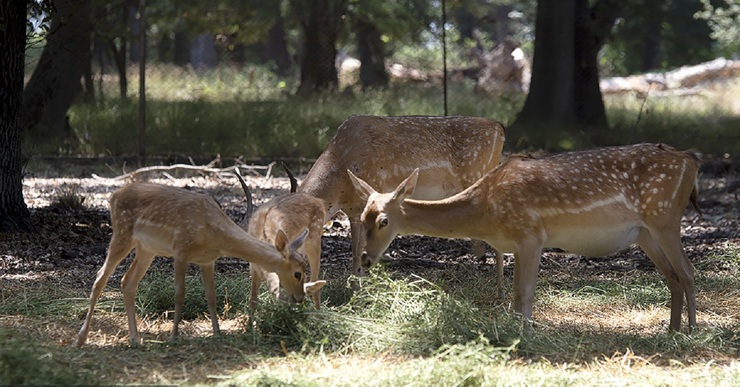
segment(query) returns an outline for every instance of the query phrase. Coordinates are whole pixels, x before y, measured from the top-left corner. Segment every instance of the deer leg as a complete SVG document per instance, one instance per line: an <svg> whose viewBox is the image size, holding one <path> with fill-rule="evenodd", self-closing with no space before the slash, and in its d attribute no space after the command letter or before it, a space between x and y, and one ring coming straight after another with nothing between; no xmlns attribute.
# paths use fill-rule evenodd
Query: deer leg
<svg viewBox="0 0 740 387"><path fill-rule="evenodd" d="M660 247L647 230L643 230L638 237L637 242L641 248L658 269L665 277L671 294L671 314L669 326L671 330L679 331L681 322L681 313L683 305L683 289L679 282L677 274L671 265L664 253Z"/></svg>
<svg viewBox="0 0 740 387"><path fill-rule="evenodd" d="M136 293L140 281L150 266L155 255L154 253L138 245L136 248L136 254L131 266L122 278L122 290L129 327L129 338L131 345L135 346L141 343L141 339L138 334L136 317L135 302Z"/></svg>
<svg viewBox="0 0 740 387"><path fill-rule="evenodd" d="M320 271L321 242L320 237L318 238L314 238L308 246L304 245L304 249L305 249L308 257L309 265L311 272L310 276L311 282L315 282L319 279ZM321 290L311 293L311 295L316 309L320 309L321 303Z"/></svg>
<svg viewBox="0 0 740 387"><path fill-rule="evenodd" d="M367 274L365 268L371 266L376 262L362 262L368 259L364 253L365 241L364 228L358 216L350 216L350 227L352 243L352 256L353 260L352 269L352 274L359 276L364 276Z"/></svg>
<svg viewBox="0 0 740 387"><path fill-rule="evenodd" d="M174 274L175 296L175 309L173 327L170 337L171 342L177 337L179 333L178 327L181 320L182 310L185 297L185 280L188 264L184 257L180 256L174 256Z"/></svg>
<svg viewBox="0 0 740 387"><path fill-rule="evenodd" d="M518 252L515 256L514 295L514 307L516 312L521 313L526 323L532 320L532 307L542 250L541 244L528 243L530 244L523 244L518 247Z"/></svg>
<svg viewBox="0 0 740 387"><path fill-rule="evenodd" d="M259 268L255 267L255 264L251 263L250 264L251 288L249 304L250 310L250 318L251 318L258 304L259 288L261 284L262 280L262 272Z"/></svg>
<svg viewBox="0 0 740 387"><path fill-rule="evenodd" d="M209 264L205 264L201 265L201 271L202 281L204 286L206 299L207 301L214 335L218 335L220 332L217 312L216 303L216 297L214 276L215 278L214 271L215 261Z"/></svg>
<svg viewBox="0 0 740 387"><path fill-rule="evenodd" d="M696 326L696 293L694 279L694 274L695 270L684 250L681 241L679 232L656 232L650 231L650 235L654 241L653 248L657 245L660 253L662 264L665 268L660 268L668 279L669 287L671 291L671 317L670 330L680 331L684 294L687 304L689 325L688 330L689 334ZM653 260L657 267L658 262Z"/></svg>
<svg viewBox="0 0 740 387"><path fill-rule="evenodd" d="M133 248L132 244L129 238L124 238L115 232L110 243L107 255L105 262L98 272L94 283L92 287L90 298L90 305L84 322L78 334L76 345L79 347L85 344L89 331L92 317L96 304L110 277L120 263Z"/></svg>
<svg viewBox="0 0 740 387"><path fill-rule="evenodd" d="M484 241L479 240L471 239L472 254L473 254L475 258L479 260L481 262L485 262L486 258L485 256L486 252L486 245Z"/></svg>

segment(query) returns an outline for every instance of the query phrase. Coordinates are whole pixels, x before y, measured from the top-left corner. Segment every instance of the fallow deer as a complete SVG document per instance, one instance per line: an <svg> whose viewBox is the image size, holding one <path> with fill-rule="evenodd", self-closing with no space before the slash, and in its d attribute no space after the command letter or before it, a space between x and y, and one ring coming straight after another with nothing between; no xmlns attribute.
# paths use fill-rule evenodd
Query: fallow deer
<svg viewBox="0 0 740 387"><path fill-rule="evenodd" d="M156 255L173 257L175 273L175 311L173 327L170 338L174 339L177 335L185 293L185 276L189 262L200 265L214 335L219 333L214 284L214 263L220 256L232 256L256 263L267 270L277 273L281 284L294 302L303 300L307 288L314 284L305 283L306 258L297 252L305 240L300 237L290 242L283 231L276 229L275 246L252 237L229 218L210 196L164 185L148 183L133 183L114 192L110 199L111 225L113 232L105 262L98 272L91 291L90 304L85 320L78 334L76 345L81 347L86 341L96 303L116 267L135 247L136 253L132 263L122 280L122 290L129 328L129 338L132 345L140 344L135 313L135 297L139 282L147 271Z"/></svg>
<svg viewBox="0 0 740 387"><path fill-rule="evenodd" d="M299 187L298 192L322 199L326 207L326 221L342 210L348 217L350 222L353 261L352 273L358 275L377 262L379 256L363 257L364 233L360 217L366 201L354 193L351 182L344 170L350 170L362 177L373 186L381 190L391 190L415 169L419 169L419 177L413 197L419 199L441 199L462 191L500 163L505 136L503 125L496 121L478 117L453 116L449 117L414 116L385 117L357 115L348 118L338 129L332 141L316 161ZM497 261L499 286L503 276L503 255L494 251ZM478 245L476 254L482 256L485 252L484 245Z"/></svg>
<svg viewBox="0 0 740 387"><path fill-rule="evenodd" d="M323 203L320 199L304 194L294 193L296 185L292 173L283 165L291 181L291 193L273 199L261 205L255 213L251 192L240 174L236 172L237 177L246 196L247 210L245 221L240 225L247 230L250 235L271 244L276 243L275 236L277 230L281 230L290 237L300 235L303 231L308 233L300 250L308 259L311 275L312 286L306 290L313 300L316 308L321 308L320 288L325 285L325 281L318 280L320 271L321 241L325 216L325 211ZM263 267L255 263L250 263L251 284L250 305L251 315L253 315L258 302L258 294L260 285L264 281L272 295L279 299L280 289L280 279L275 273L266 271Z"/></svg>
<svg viewBox="0 0 740 387"><path fill-rule="evenodd" d="M418 171L414 172L390 193L380 193L348 170L358 195L368 200L360 219L367 230L366 253L371 257L379 257L397 234L418 234L456 238L468 237L484 240L498 250L515 253L514 292L514 307L528 322L532 317L532 305L542 248L560 248L573 253L595 256L607 255L637 243L665 276L671 293L670 330L680 331L683 299L687 301L689 332L696 326L696 303L693 265L688 258L681 243L680 225L685 206L690 200L696 210L698 159L693 153L678 151L663 144L640 144L559 154L539 159L524 157L511 157L461 193L440 201L426 201L407 199L417 186Z"/></svg>

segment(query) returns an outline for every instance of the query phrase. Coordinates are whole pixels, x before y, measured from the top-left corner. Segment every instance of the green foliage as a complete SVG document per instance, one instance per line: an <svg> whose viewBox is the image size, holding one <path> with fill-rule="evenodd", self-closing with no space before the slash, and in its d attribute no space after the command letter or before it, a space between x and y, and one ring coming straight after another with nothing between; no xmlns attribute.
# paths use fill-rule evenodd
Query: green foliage
<svg viewBox="0 0 740 387"><path fill-rule="evenodd" d="M59 210L67 212L77 212L86 209L85 200L87 198L79 193L79 185L75 184L65 184L60 186L59 190L53 194L52 202L50 206Z"/></svg>
<svg viewBox="0 0 740 387"><path fill-rule="evenodd" d="M712 31L711 36L718 43L720 52L728 56L740 52L740 3L736 0L723 0L724 4L721 6L715 6L716 2L712 2L708 0L700 0L703 6L703 10L698 11L694 16L699 19L706 20Z"/></svg>
<svg viewBox="0 0 740 387"><path fill-rule="evenodd" d="M297 85L278 78L265 68L255 67L253 71L222 68L209 72L197 73L170 66L151 67L147 78L149 83L147 110L147 153L153 155L178 155L212 157L219 154L226 159L233 157L260 158L317 157L326 146L340 124L351 114L390 115L442 115L442 86L433 84L396 84L385 90L374 90L353 94L351 88L342 93L321 95L313 99L301 99L290 96ZM737 137L738 116L733 102L740 88L740 84L736 82L694 95L676 96L635 96L631 94L604 97L611 130L593 133L548 127L536 134L507 131L506 150L524 151L532 140L526 136L536 135L537 143L549 144L548 149L574 149L603 145L626 144L645 141L664 142L680 148L697 148L706 153L740 153L740 142ZM75 135L74 141L60 143L58 139L48 138L38 139L26 138L26 146L38 154L128 155L137 152L138 105L135 99L106 98L93 104L77 103L70 110L70 123ZM513 122L525 99L526 95L481 95L474 92L471 80L449 83L449 113L493 118L507 126ZM105 96L116 95L115 83L105 85Z"/></svg>
<svg viewBox="0 0 740 387"><path fill-rule="evenodd" d="M161 316L168 315L172 319L174 308L174 280L172 272L152 268L142 280L139 286L136 300L137 312L142 316ZM250 287L247 274L243 276L233 277L217 276L215 284L217 299L217 311L220 316L228 316L238 309L243 311L248 301ZM205 297L205 292L200 275L188 275L185 282L186 294L182 314L183 320L193 320L201 316L208 315L208 306Z"/></svg>
<svg viewBox="0 0 740 387"><path fill-rule="evenodd" d="M340 124L351 114L392 115L442 115L442 93L440 85L411 84L354 95L350 92L324 95L308 100L289 96L293 87L264 69L256 68L254 73L223 68L202 74L198 74L169 66L163 66L152 70L148 78L151 86L147 106L147 153L159 155L180 154L191 156L211 156L259 158L292 157L317 157L326 146ZM132 100L107 99L93 104L76 103L68 113L78 144L59 144L53 139L30 139L37 153L102 154L129 154L137 152L137 129L138 105ZM523 102L523 96L481 97L472 93L472 83L450 85L449 113L483 116L510 123ZM107 88L105 95L114 95L114 91Z"/></svg>
<svg viewBox="0 0 740 387"><path fill-rule="evenodd" d="M612 129L605 133L598 144L625 144L641 142L663 142L679 148L688 149L694 148L706 153L722 153L740 154L737 126L739 122L736 110L731 102L740 88L740 82L731 82L721 91L715 94L707 93L673 97L648 95L637 97L632 95L612 96L605 98L608 120Z"/></svg>
<svg viewBox="0 0 740 387"><path fill-rule="evenodd" d="M606 43L601 55L601 75L626 75L653 70L666 70L681 66L700 63L714 58L716 53L712 51L712 43L709 27L705 21L694 18L694 14L701 9L701 5L694 0L680 0L669 2L654 0L646 1L629 1L622 11L621 17L615 27L610 41Z"/></svg>
<svg viewBox="0 0 740 387"><path fill-rule="evenodd" d="M359 287L346 304L316 310L309 306L288 306L267 300L261 304L256 319L259 336L282 341L291 346L303 346L304 350L361 353L388 352L417 355L428 355L446 345L464 344L476 340L479 336L494 337L495 323L471 303L452 297L434 284L421 278L401 279L392 279L378 267L369 277L356 279Z"/></svg>
<svg viewBox="0 0 740 387"><path fill-rule="evenodd" d="M71 369L67 363L68 359L51 352L37 342L35 338L24 337L17 333L0 328L0 385L90 385L99 383L89 376L79 374Z"/></svg>

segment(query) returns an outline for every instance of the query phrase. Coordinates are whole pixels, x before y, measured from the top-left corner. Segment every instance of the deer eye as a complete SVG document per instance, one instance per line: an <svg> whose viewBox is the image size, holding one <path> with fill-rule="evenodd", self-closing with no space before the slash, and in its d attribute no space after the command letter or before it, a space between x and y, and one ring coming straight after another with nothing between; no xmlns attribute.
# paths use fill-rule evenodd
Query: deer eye
<svg viewBox="0 0 740 387"><path fill-rule="evenodd" d="M388 219L386 217L382 217L379 221L379 229L387 226L388 224Z"/></svg>
<svg viewBox="0 0 740 387"><path fill-rule="evenodd" d="M295 271L294 276L297 280L301 280L302 276L302 273L300 272L296 272Z"/></svg>

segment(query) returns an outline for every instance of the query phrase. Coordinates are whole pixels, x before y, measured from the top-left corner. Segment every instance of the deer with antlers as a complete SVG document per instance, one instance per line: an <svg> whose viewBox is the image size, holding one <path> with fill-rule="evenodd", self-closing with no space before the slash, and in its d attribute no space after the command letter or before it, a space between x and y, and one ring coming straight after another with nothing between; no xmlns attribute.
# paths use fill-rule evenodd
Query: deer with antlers
<svg viewBox="0 0 740 387"><path fill-rule="evenodd" d="M96 303L116 267L135 248L136 253L132 263L122 280L122 290L129 328L129 338L132 345L140 344L135 313L135 297L139 282L147 271L156 255L173 257L175 273L175 311L173 327L170 338L174 339L177 335L185 293L185 277L188 265L192 263L200 265L214 335L219 333L214 284L214 266L216 259L222 256L232 256L258 264L266 270L273 272L280 278L280 283L289 295L291 301L300 302L314 284L305 282L306 258L298 252L306 237L306 232L291 242L282 230L276 230L274 246L251 236L230 219L210 196L164 185L148 183L132 183L114 192L110 199L111 225L113 232L105 262L98 272L91 291L90 304L86 317L77 337L76 346L82 346L86 341Z"/></svg>
<svg viewBox="0 0 740 387"><path fill-rule="evenodd" d="M340 126L331 142L312 167L297 191L324 200L327 221L341 210L349 217L352 243L352 273L358 275L377 262L380 257L363 255L365 234L360 216L366 201L354 191L349 176L343 171L350 170L364 178L371 185L381 190L391 190L415 169L419 170L417 185L411 197L418 199L441 199L462 191L500 163L505 138L503 125L499 122L478 117L452 116L448 117L412 116L386 117L358 115L350 117ZM499 286L503 279L502 254L494 252L497 262ZM476 254L481 257L485 252L484 245L478 245Z"/></svg>
<svg viewBox="0 0 740 387"><path fill-rule="evenodd" d="M297 236L304 232L308 232L300 250L307 258L309 265L312 285L306 292L312 297L315 307L319 310L321 303L320 290L327 282L318 279L320 271L321 243L325 213L323 202L319 199L305 194L296 193L297 181L285 164L283 165L291 182L291 193L273 199L263 204L255 212L252 195L246 183L238 171L235 173L246 196L247 210L242 227L246 229L250 235L271 244L276 244L276 230L282 230L289 236ZM274 272L270 272L257 263L250 263L251 289L249 305L253 317L258 301L258 294L261 283L265 282L271 294L278 299L280 294L280 278Z"/></svg>
<svg viewBox="0 0 740 387"><path fill-rule="evenodd" d="M357 194L368 201L360 217L367 231L366 254L378 258L397 234L418 234L456 238L469 237L486 241L494 248L515 254L514 289L514 307L528 322L532 317L532 305L542 250L547 247L556 248L583 255L602 256L624 249L637 243L666 278L671 294L670 330L680 331L684 297L688 306L689 333L696 325L696 293L694 281L694 268L681 245L680 224L686 204L690 201L697 210L697 175L700 161L693 153L679 151L663 144L640 144L558 154L543 158L511 157L464 191L443 200L429 201L408 199L417 186L419 172L415 171L391 192L381 193L348 170Z"/></svg>

